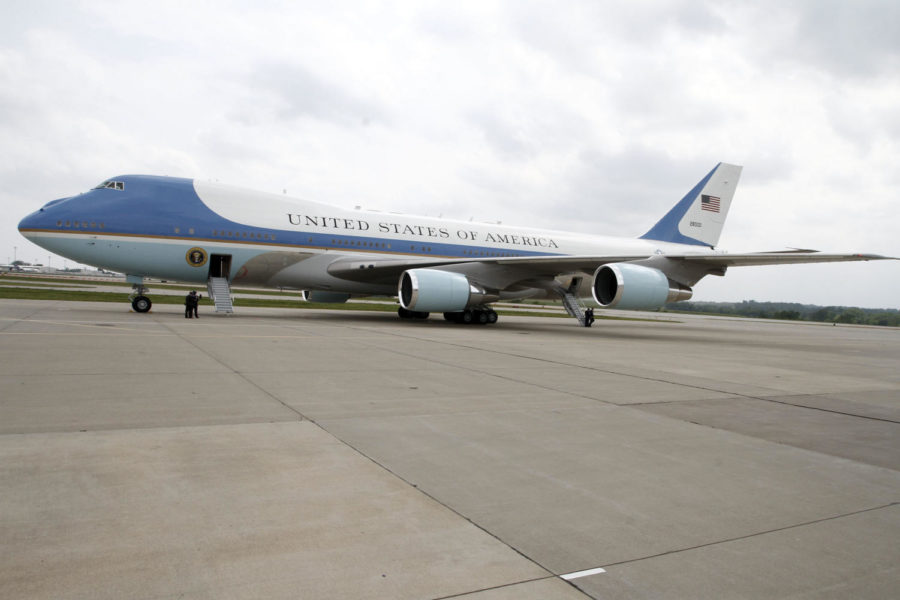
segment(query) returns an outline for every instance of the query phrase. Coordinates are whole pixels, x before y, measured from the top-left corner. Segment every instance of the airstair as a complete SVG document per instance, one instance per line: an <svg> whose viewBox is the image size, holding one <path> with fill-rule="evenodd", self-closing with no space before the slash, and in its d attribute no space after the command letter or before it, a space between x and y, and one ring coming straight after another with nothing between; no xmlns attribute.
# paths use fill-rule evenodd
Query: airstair
<svg viewBox="0 0 900 600"><path fill-rule="evenodd" d="M581 280L581 278L575 277L568 288L558 285L554 288L555 292L560 295L563 304L568 314L577 319L581 326L586 326L586 317L584 309L576 293Z"/></svg>
<svg viewBox="0 0 900 600"><path fill-rule="evenodd" d="M218 313L234 313L233 302L229 284L227 278L221 277L209 277L207 288L210 297L213 301L215 305L215 311Z"/></svg>

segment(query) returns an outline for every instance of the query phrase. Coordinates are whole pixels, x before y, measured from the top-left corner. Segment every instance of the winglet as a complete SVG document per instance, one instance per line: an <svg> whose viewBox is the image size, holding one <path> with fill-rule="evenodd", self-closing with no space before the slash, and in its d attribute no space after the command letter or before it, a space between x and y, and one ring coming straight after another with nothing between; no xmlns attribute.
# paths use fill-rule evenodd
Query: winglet
<svg viewBox="0 0 900 600"><path fill-rule="evenodd" d="M716 247L742 170L742 166L720 163L711 171L690 191L652 228L640 238L676 243Z"/></svg>

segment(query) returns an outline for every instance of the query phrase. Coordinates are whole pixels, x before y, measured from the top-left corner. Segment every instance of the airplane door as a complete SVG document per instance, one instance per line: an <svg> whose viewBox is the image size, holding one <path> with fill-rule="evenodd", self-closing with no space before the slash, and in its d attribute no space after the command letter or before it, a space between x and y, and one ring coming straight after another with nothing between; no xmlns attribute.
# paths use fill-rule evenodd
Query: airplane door
<svg viewBox="0 0 900 600"><path fill-rule="evenodd" d="M209 262L209 277L222 277L228 279L229 277L231 262L231 255L211 254Z"/></svg>

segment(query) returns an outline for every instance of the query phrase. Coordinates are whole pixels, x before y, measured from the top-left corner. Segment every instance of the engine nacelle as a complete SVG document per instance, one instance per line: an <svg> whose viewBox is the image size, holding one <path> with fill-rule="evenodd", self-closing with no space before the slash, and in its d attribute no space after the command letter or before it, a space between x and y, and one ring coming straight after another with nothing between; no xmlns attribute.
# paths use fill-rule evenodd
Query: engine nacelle
<svg viewBox="0 0 900 600"><path fill-rule="evenodd" d="M401 306L405 309L418 312L458 312L470 307L498 300L496 295L489 294L482 288L471 283L465 275L453 272L424 268L407 270L401 275L398 286L398 294Z"/></svg>
<svg viewBox="0 0 900 600"><path fill-rule="evenodd" d="M350 294L344 293L313 290L303 290L301 293L301 298L305 301L319 303L344 303L350 298Z"/></svg>
<svg viewBox="0 0 900 600"><path fill-rule="evenodd" d="M615 263L602 266L595 271L592 289L594 299L604 308L639 309L649 310L659 308L670 302L690 299L693 293L690 288L672 281L661 271L657 269L628 263Z"/></svg>

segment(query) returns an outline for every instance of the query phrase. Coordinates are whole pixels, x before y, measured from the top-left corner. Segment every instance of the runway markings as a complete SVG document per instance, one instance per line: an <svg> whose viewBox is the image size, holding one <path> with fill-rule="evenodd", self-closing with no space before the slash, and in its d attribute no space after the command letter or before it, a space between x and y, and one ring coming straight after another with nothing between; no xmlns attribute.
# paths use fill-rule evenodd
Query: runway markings
<svg viewBox="0 0 900 600"><path fill-rule="evenodd" d="M593 568L595 569L590 569L566 574L560 575L561 578L567 581L597 574L606 573L605 569L601 568Z"/></svg>

